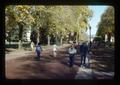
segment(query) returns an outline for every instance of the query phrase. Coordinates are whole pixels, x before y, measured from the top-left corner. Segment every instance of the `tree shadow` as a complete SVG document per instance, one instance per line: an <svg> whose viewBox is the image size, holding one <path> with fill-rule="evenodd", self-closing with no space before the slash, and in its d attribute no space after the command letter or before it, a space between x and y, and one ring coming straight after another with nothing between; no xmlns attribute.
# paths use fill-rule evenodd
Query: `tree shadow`
<svg viewBox="0 0 120 85"><path fill-rule="evenodd" d="M69 62L65 61L61 61L61 65L62 64L69 67Z"/></svg>
<svg viewBox="0 0 120 85"><path fill-rule="evenodd" d="M100 59L94 59L98 62L94 63L96 62L92 63L92 69L94 69L98 71L106 71L106 72L110 71L114 71L114 60L113 59L105 58L103 61L103 58L98 58Z"/></svg>
<svg viewBox="0 0 120 85"><path fill-rule="evenodd" d="M5 53L8 54L11 52L13 52L13 50L7 49L5 49Z"/></svg>
<svg viewBox="0 0 120 85"><path fill-rule="evenodd" d="M23 75L22 76L21 78L24 77L27 79L74 79L75 75L77 70L75 69L70 70L70 68L58 63L56 63L57 65L54 64L54 67L53 64L47 63L49 64L38 63L40 62L34 62L36 63L29 64L25 64L18 69L24 69L25 73L18 73Z"/></svg>
<svg viewBox="0 0 120 85"><path fill-rule="evenodd" d="M63 51L59 51L59 54L67 54L69 52Z"/></svg>
<svg viewBox="0 0 120 85"><path fill-rule="evenodd" d="M51 59L44 56L41 56L39 61L38 59L37 59L35 55L28 55L30 56L25 56L15 59L15 60L19 62L28 61L37 61L44 62L45 63L53 61Z"/></svg>
<svg viewBox="0 0 120 85"><path fill-rule="evenodd" d="M74 65L80 66L80 62L74 62Z"/></svg>
<svg viewBox="0 0 120 85"><path fill-rule="evenodd" d="M92 58L92 60L98 61L95 63L96 62L92 63L92 68L98 71L103 71L107 72L112 71L114 72L114 49L112 48L107 48L103 47L96 49L92 49L92 50L94 54Z"/></svg>

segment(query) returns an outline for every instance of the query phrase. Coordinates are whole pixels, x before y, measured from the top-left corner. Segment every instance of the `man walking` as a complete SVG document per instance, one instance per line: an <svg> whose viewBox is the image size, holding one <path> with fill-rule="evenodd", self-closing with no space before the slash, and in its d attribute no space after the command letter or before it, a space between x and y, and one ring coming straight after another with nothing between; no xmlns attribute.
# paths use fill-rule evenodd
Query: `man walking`
<svg viewBox="0 0 120 85"><path fill-rule="evenodd" d="M86 64L86 56L88 52L88 47L85 41L84 44L83 42L81 46L80 44L80 52L81 56L80 54L81 58L80 67L83 67L84 66L85 68Z"/></svg>

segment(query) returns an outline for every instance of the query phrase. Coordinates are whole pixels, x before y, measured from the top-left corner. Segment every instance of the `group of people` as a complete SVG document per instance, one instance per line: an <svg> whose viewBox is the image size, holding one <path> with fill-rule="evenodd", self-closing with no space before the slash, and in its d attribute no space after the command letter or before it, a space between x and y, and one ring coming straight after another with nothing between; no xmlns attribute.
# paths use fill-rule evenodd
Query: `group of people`
<svg viewBox="0 0 120 85"><path fill-rule="evenodd" d="M41 54L41 53L43 50L40 43L41 42L37 43L35 50L36 54L37 54L36 59L39 60L40 60ZM54 44L53 47L53 57L56 57L57 55L57 50L58 48L56 44Z"/></svg>
<svg viewBox="0 0 120 85"><path fill-rule="evenodd" d="M72 44L68 51L69 53L69 65L71 68L74 64L75 56L77 53L78 51L80 55L80 57L81 57L79 66L82 67L87 67L86 61L86 57L88 59L88 63L89 63L89 59L91 54L91 52L89 48L89 47L86 42L81 43L83 44L77 46L77 49L74 44Z"/></svg>
<svg viewBox="0 0 120 85"><path fill-rule="evenodd" d="M75 45L76 44L72 44L68 50L69 56L69 66L72 67L74 65L75 55L79 52L81 58L80 61L80 67L86 67L86 58L89 53L90 55L89 47L86 42L81 43L83 44L77 46L77 49ZM42 51L42 48L39 42L36 46L36 49L35 49L37 56L36 58L40 60L40 56ZM54 44L53 47L53 56L56 57L57 55L57 45Z"/></svg>

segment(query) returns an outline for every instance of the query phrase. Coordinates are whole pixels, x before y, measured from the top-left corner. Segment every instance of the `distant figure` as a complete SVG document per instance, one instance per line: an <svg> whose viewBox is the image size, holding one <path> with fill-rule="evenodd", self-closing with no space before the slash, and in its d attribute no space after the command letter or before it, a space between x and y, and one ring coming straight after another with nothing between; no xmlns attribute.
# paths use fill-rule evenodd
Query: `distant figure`
<svg viewBox="0 0 120 85"><path fill-rule="evenodd" d="M53 56L56 57L57 55L57 45L55 43L53 46Z"/></svg>
<svg viewBox="0 0 120 85"><path fill-rule="evenodd" d="M72 67L74 62L74 58L77 51L76 50L73 44L72 44L68 51L69 53L69 57L70 61L69 64L70 62L70 67Z"/></svg>
<svg viewBox="0 0 120 85"><path fill-rule="evenodd" d="M36 49L35 49L37 56L36 58L40 60L42 49L41 44L40 46L40 42L36 45Z"/></svg>
<svg viewBox="0 0 120 85"><path fill-rule="evenodd" d="M37 32L36 31L32 31L30 37L31 42L35 43L33 44L36 45L37 43Z"/></svg>
<svg viewBox="0 0 120 85"><path fill-rule="evenodd" d="M92 45L92 41L89 42L89 46L91 49Z"/></svg>
<svg viewBox="0 0 120 85"><path fill-rule="evenodd" d="M91 50L87 53L86 58L86 67L88 67L89 69L90 65L90 60L93 54Z"/></svg>
<svg viewBox="0 0 120 85"><path fill-rule="evenodd" d="M80 67L84 67L83 66L85 67L86 61L86 56L88 52L88 47L85 41L84 44L83 42L81 46L80 44L80 52L81 56L80 54L81 58Z"/></svg>
<svg viewBox="0 0 120 85"><path fill-rule="evenodd" d="M30 45L32 52L34 48L34 43L32 42L31 41Z"/></svg>

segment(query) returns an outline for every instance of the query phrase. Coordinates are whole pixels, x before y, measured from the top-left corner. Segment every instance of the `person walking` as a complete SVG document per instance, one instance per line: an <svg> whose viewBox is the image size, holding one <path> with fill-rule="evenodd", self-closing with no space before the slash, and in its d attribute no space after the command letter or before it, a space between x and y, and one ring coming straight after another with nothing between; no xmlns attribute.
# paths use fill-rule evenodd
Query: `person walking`
<svg viewBox="0 0 120 85"><path fill-rule="evenodd" d="M58 48L56 44L54 44L53 47L53 56L56 57L57 55L57 48Z"/></svg>
<svg viewBox="0 0 120 85"><path fill-rule="evenodd" d="M70 62L69 60L70 67L72 67L74 63L74 58L77 51L76 50L73 44L72 44L68 51L69 53L69 58Z"/></svg>
<svg viewBox="0 0 120 85"><path fill-rule="evenodd" d="M40 42L36 45L36 49L35 50L37 55L36 59L40 60L42 49Z"/></svg>
<svg viewBox="0 0 120 85"><path fill-rule="evenodd" d="M34 43L32 42L31 41L30 45L32 52L34 48Z"/></svg>
<svg viewBox="0 0 120 85"><path fill-rule="evenodd" d="M87 59L86 66L88 68L90 68L90 62L91 64L90 60L93 54L91 50L90 49L86 56L86 61Z"/></svg>
<svg viewBox="0 0 120 85"><path fill-rule="evenodd" d="M84 44L83 42L81 46L80 44L80 54L81 58L80 67L85 67L86 65L86 56L88 53L88 47L85 41Z"/></svg>

